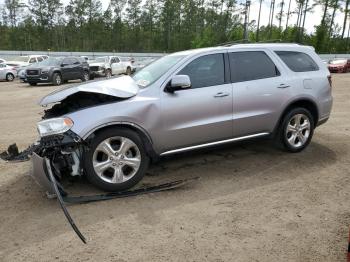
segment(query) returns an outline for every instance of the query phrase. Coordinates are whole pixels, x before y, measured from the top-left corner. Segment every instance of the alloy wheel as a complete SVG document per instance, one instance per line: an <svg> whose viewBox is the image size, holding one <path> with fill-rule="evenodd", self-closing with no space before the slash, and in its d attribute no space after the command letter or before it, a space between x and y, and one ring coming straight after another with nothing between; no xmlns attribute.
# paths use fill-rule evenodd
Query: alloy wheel
<svg viewBox="0 0 350 262"><path fill-rule="evenodd" d="M123 183L127 181L133 177L138 171L140 167L141 161L141 156L140 151L137 145L131 140L125 137L114 137L108 138L101 142L96 148L93 155L93 167L96 174L104 181L113 184L118 184Z"/></svg>
<svg viewBox="0 0 350 262"><path fill-rule="evenodd" d="M12 74L8 74L7 77L7 81L13 81L14 80L14 76Z"/></svg>
<svg viewBox="0 0 350 262"><path fill-rule="evenodd" d="M56 79L56 84L59 85L61 84L61 76L57 74Z"/></svg>
<svg viewBox="0 0 350 262"><path fill-rule="evenodd" d="M89 79L89 75L86 71L83 76L85 81L88 81Z"/></svg>
<svg viewBox="0 0 350 262"><path fill-rule="evenodd" d="M310 121L308 117L306 115L302 114L295 114L289 121L286 130L286 135L285 133L288 142L291 146L295 148L299 148L303 146L307 142L310 135L311 127Z"/></svg>
<svg viewBox="0 0 350 262"><path fill-rule="evenodd" d="M106 78L110 78L112 75L111 76L111 72L112 71L108 70L106 72Z"/></svg>

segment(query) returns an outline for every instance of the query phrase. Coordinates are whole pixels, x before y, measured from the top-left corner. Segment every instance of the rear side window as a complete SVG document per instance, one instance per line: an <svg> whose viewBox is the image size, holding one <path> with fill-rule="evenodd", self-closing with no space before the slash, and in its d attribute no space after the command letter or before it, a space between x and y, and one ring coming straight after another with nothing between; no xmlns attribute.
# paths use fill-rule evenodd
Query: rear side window
<svg viewBox="0 0 350 262"><path fill-rule="evenodd" d="M295 72L302 72L315 71L319 70L319 68L313 59L308 55L304 53L299 52L285 51L277 51L275 52L290 69Z"/></svg>
<svg viewBox="0 0 350 262"><path fill-rule="evenodd" d="M178 75L187 75L190 77L192 88L198 88L219 85L225 84L225 68L224 63L223 54L213 54L211 55L207 55L200 57L196 59L191 62L178 73Z"/></svg>
<svg viewBox="0 0 350 262"><path fill-rule="evenodd" d="M229 54L232 82L240 82L261 79L269 78L279 76L280 74L277 68L271 59L267 55L264 51L248 51L244 52L236 52Z"/></svg>

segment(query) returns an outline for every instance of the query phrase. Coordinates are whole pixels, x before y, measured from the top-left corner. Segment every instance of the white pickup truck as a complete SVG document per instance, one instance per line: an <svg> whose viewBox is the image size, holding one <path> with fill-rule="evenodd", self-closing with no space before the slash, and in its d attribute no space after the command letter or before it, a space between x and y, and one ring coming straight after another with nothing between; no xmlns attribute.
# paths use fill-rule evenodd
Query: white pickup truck
<svg viewBox="0 0 350 262"><path fill-rule="evenodd" d="M134 71L133 68L132 63L128 61L122 61L121 57L113 56L105 56L101 57L97 57L95 60L89 61L90 73L92 79L96 76L101 76L110 77L113 75L125 74L130 75Z"/></svg>

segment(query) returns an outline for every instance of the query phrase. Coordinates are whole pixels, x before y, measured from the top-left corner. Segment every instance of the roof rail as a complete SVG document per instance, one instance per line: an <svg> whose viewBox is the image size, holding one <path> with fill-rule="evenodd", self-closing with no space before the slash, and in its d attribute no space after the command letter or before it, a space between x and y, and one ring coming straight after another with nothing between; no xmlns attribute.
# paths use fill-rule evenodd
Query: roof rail
<svg viewBox="0 0 350 262"><path fill-rule="evenodd" d="M282 39L269 39L271 40L258 41L257 43L282 43Z"/></svg>
<svg viewBox="0 0 350 262"><path fill-rule="evenodd" d="M252 43L248 40L242 39L243 40L228 41L230 42L221 43L214 46L231 46L236 44L247 43Z"/></svg>
<svg viewBox="0 0 350 262"><path fill-rule="evenodd" d="M243 40L239 40L227 42L216 45L215 45L216 47L221 46L227 47L239 44L252 44L257 43L255 44L268 43L282 43L291 44L300 45L297 43L287 42L283 42L283 40L281 39L275 39L260 41L256 42L252 42L248 40L242 39Z"/></svg>

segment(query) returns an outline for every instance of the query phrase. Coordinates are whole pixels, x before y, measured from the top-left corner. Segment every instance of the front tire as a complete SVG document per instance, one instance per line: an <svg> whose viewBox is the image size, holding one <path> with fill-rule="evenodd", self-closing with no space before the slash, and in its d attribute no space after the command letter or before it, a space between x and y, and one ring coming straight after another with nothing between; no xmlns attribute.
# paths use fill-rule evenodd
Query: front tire
<svg viewBox="0 0 350 262"><path fill-rule="evenodd" d="M138 134L131 130L122 128L116 129L107 129L97 134L92 141L89 149L84 153L83 162L87 177L90 182L97 187L103 190L113 192L126 190L134 186L142 179L145 174L149 164L149 158L146 152L144 144Z"/></svg>
<svg viewBox="0 0 350 262"><path fill-rule="evenodd" d="M14 76L12 73L8 73L6 76L6 81L11 82L13 81L15 77Z"/></svg>
<svg viewBox="0 0 350 262"><path fill-rule="evenodd" d="M126 71L126 75L129 75L129 77L132 73L132 71L130 67L128 67Z"/></svg>
<svg viewBox="0 0 350 262"><path fill-rule="evenodd" d="M54 73L53 75L52 82L54 86L58 86L62 84L63 80L62 82L62 76L58 73Z"/></svg>
<svg viewBox="0 0 350 262"><path fill-rule="evenodd" d="M112 75L112 73L110 69L106 69L105 76L106 78L110 78Z"/></svg>
<svg viewBox="0 0 350 262"><path fill-rule="evenodd" d="M32 86L36 86L38 84L35 82L29 82L29 85Z"/></svg>
<svg viewBox="0 0 350 262"><path fill-rule="evenodd" d="M294 108L287 113L283 119L280 129L278 133L277 138L279 143L285 150L290 152L295 153L299 152L305 149L309 144L311 142L314 131L314 120L312 115L307 109L303 108Z"/></svg>
<svg viewBox="0 0 350 262"><path fill-rule="evenodd" d="M81 76L81 81L84 82L88 81L90 79L89 72L85 71L84 70L82 77Z"/></svg>

